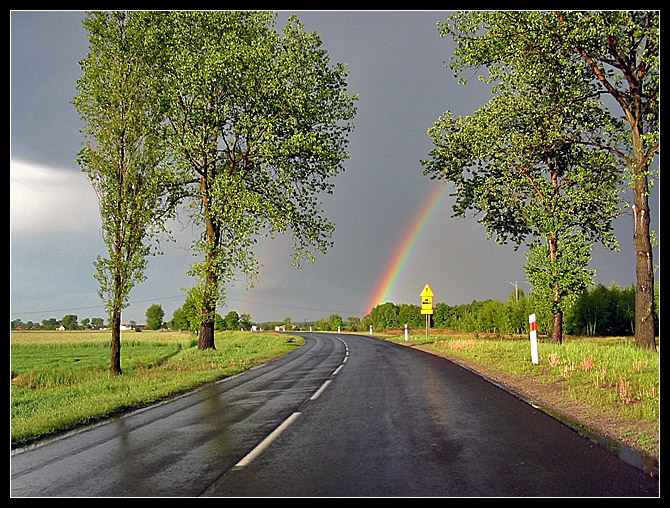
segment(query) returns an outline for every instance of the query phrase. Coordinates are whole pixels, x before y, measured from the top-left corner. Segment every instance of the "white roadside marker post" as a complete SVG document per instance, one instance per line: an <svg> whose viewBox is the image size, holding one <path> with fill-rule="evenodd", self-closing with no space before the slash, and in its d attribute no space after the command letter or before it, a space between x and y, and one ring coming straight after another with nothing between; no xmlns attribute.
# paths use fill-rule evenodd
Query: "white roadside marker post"
<svg viewBox="0 0 670 508"><path fill-rule="evenodd" d="M530 330L531 356L533 365L539 363L538 349L537 334L536 315L534 313L529 316Z"/></svg>

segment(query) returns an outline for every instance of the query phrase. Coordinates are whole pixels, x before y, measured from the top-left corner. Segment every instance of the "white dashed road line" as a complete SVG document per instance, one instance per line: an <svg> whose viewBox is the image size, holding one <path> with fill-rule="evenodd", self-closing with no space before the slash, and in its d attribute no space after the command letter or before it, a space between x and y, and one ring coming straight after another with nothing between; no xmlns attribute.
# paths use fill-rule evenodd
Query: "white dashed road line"
<svg viewBox="0 0 670 508"><path fill-rule="evenodd" d="M283 422L267 436L253 449L236 464L232 469L237 469L242 468L248 465L259 455L300 415L299 411L293 413ZM331 377L336 376L342 368L348 359L349 351L347 343L339 337L335 337L345 345L345 355L342 362L331 375ZM308 400L313 401L319 397L332 381L332 379L327 379Z"/></svg>

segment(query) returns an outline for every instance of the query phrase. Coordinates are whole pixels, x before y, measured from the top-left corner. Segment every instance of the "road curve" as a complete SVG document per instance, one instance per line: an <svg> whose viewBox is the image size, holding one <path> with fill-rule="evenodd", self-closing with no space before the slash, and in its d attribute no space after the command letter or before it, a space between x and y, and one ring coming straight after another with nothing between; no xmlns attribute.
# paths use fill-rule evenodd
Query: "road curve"
<svg viewBox="0 0 670 508"><path fill-rule="evenodd" d="M208 495L350 496L658 496L658 481L614 456L551 417L475 374L445 359L411 348L363 336L339 335L349 347L349 360L317 401L303 405L298 417L249 465L231 470L207 490Z"/></svg>
<svg viewBox="0 0 670 508"><path fill-rule="evenodd" d="M304 346L274 362L168 402L12 456L12 496L544 496L658 496L658 480L629 465L562 424L477 375L445 359L410 348L365 336L309 333Z"/></svg>

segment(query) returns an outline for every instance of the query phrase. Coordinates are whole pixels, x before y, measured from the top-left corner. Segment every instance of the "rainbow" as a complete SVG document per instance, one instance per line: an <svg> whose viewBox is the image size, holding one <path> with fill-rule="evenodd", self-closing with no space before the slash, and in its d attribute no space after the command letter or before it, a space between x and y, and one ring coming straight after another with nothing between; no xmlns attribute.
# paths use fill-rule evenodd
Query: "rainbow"
<svg viewBox="0 0 670 508"><path fill-rule="evenodd" d="M388 264L368 306L368 313L377 305L390 300L393 293L405 270L410 263L412 256L416 249L445 198L450 185L439 182L431 193L405 234L401 237L401 241Z"/></svg>

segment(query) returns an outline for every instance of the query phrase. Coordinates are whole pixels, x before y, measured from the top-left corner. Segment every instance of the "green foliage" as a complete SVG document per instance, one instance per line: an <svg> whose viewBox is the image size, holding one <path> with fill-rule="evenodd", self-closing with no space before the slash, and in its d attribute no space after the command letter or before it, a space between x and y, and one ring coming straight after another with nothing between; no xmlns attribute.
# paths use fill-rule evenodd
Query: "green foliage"
<svg viewBox="0 0 670 508"><path fill-rule="evenodd" d="M335 331L344 329L344 322L341 316L334 314L327 318L323 318L317 321L315 325L318 330L327 331Z"/></svg>
<svg viewBox="0 0 670 508"><path fill-rule="evenodd" d="M174 311L172 319L169 323L169 328L177 330L190 330L190 325L188 317L187 312L180 307Z"/></svg>
<svg viewBox="0 0 670 508"><path fill-rule="evenodd" d="M364 329L364 325L359 317L352 316L348 317L347 316L346 329L349 331L354 332L361 331Z"/></svg>
<svg viewBox="0 0 670 508"><path fill-rule="evenodd" d="M331 65L317 35L309 33L292 17L281 34L274 30L275 15L267 12L190 11L186 12L156 12L143 14L149 24L160 27L160 35L153 42L157 49L154 69L160 78L154 82L161 90L172 150L183 172L183 184L192 221L205 231L193 249L203 257L190 268L199 285L190 293L201 309L199 318L203 323L212 321L216 305L225 299L225 286L242 273L252 284L258 272L253 247L259 236L292 233L294 241L294 262L313 260L316 252L326 252L334 226L323 217L317 194L333 191L329 179L342 169L346 140L354 113L353 98L346 93L345 71L341 64Z"/></svg>
<svg viewBox="0 0 670 508"><path fill-rule="evenodd" d="M434 327L459 331L474 332L479 331L503 334L515 334L528 332L528 315L534 312L532 300L526 297L524 293L520 290L518 302L513 291L505 303L492 299L481 301L474 301L469 304L450 306L444 303L435 304L435 313L433 319Z"/></svg>
<svg viewBox="0 0 670 508"><path fill-rule="evenodd" d="M594 336L608 336L631 335L635 333L635 287L620 288L617 284L613 284L609 287L599 284L582 293L566 315L566 333ZM657 302L655 308L658 309L658 285L655 285L655 298ZM657 328L659 316L656 310L654 317Z"/></svg>
<svg viewBox="0 0 670 508"><path fill-rule="evenodd" d="M224 324L225 330L238 330L240 327L240 317L236 311L231 311L224 317Z"/></svg>
<svg viewBox="0 0 670 508"><path fill-rule="evenodd" d="M617 194L618 172L611 155L592 148L592 141L602 135L601 130L607 119L597 98L589 95L583 84L583 72L559 53L538 48L547 29L540 13L465 12L451 17L454 27L447 30L458 44L452 64L455 69L485 65L491 74L485 79L496 82L493 98L471 116L455 118L448 110L429 131L435 146L430 160L423 161L424 173L436 178L444 178L454 183L456 200L454 215L464 215L470 211L482 214L479 220L500 243L513 242L520 245L531 238L557 238L558 233L578 229L591 240L601 241L607 246L615 246L611 222L617 211ZM487 31L481 35L474 33L484 25Z"/></svg>
<svg viewBox="0 0 670 508"><path fill-rule="evenodd" d="M251 317L248 313L244 313L240 315L239 320L239 327L242 329L246 330L250 330L252 326Z"/></svg>
<svg viewBox="0 0 670 508"><path fill-rule="evenodd" d="M378 305L372 309L369 315L364 318L364 323L366 327L372 325L374 330L385 330L395 328L400 328L407 324L412 328L421 326L425 326L425 316L420 314L420 306L409 304L401 304L397 305L392 302L386 302L386 303Z"/></svg>
<svg viewBox="0 0 670 508"><path fill-rule="evenodd" d="M527 273L540 302L557 316L556 340L561 341L560 315L563 307L590 283L588 264L591 243L598 242L609 248L617 248L612 223L618 214L620 171L615 151L604 150L619 132L620 124L602 104L599 94L593 93L591 69L555 42L561 21L555 14L534 11L512 12L459 12L441 27L442 33L451 35L457 44L451 66L458 74L469 68L485 67L488 72L482 79L493 84L494 97L471 116L455 118L448 110L429 131L435 148L430 152L431 160L422 161L425 174L446 179L454 185L454 216L464 216L472 211L499 243L531 244ZM538 242L546 242L547 248L541 247Z"/></svg>
<svg viewBox="0 0 670 508"><path fill-rule="evenodd" d="M448 111L430 131L437 149L430 153L434 160L426 162L426 173L451 179L457 186L455 212L460 215L469 210L483 213L481 221L499 241L523 242L526 235L555 241L557 232L579 230L592 242L599 241L609 248L615 245L610 231L613 206L612 182L606 176L627 172L634 199L636 270L636 343L641 347L655 348L653 318L653 292L654 280L648 196L655 172L652 165L659 150L660 13L656 11L468 11L453 15L439 28L442 35L451 35L456 45L450 66L456 76L472 75L472 69L487 69L480 79L491 84L495 97L469 119L453 119ZM543 199L529 202L527 191L517 186L510 169L521 173ZM537 178L537 171L547 169L551 177L545 183ZM543 219L532 215L542 210ZM505 167L511 180L504 177Z"/></svg>
<svg viewBox="0 0 670 508"><path fill-rule="evenodd" d="M64 316L62 321L62 325L68 330L76 330L78 327L77 320L77 316L75 315L69 314L65 316Z"/></svg>
<svg viewBox="0 0 670 508"><path fill-rule="evenodd" d="M91 13L85 22L92 48L82 64L83 73L75 105L87 123L85 132L89 141L78 158L100 196L104 235L111 255L96 262L101 297L106 298L110 319L116 324L132 287L143 280L150 250L145 238L164 227L163 216L172 212L178 201L203 233L192 249L202 259L189 269L198 282L189 294L198 312L188 315L202 324L203 347L213 347L213 332L217 305L225 299L225 287L242 273L252 285L258 272L253 248L259 236L291 233L294 240L294 263L312 259L329 248L333 225L323 217L317 194L332 191L330 179L342 170L348 134L352 129L355 98L346 93L346 74L343 64L332 65L316 33L306 33L295 17L291 18L281 34L274 29L276 14L262 11L131 11Z"/></svg>
<svg viewBox="0 0 670 508"><path fill-rule="evenodd" d="M147 325L150 330L157 330L161 327L163 323L163 319L165 314L162 308L159 304L153 304L146 310Z"/></svg>
<svg viewBox="0 0 670 508"><path fill-rule="evenodd" d="M146 78L150 71L145 58L144 36L147 30L135 17L125 13L96 12L91 14L83 21L89 36L90 47L88 56L80 62L84 74L77 84L78 93L73 102L85 123L84 133L86 142L78 157L78 161L98 195L104 240L108 248L108 258L98 257L95 263L100 296L105 302L110 318L125 306L131 289L143 280L150 248L146 241L149 236L163 230L163 220L172 212L173 198L169 192L173 187L173 176L167 160L156 95L146 88Z"/></svg>
<svg viewBox="0 0 670 508"><path fill-rule="evenodd" d="M552 329L553 309L547 307L546 299L535 294L527 296L520 290L518 302L514 290L506 302L492 299L451 306L441 302L435 304L431 323L431 327L459 332L482 332L506 335L527 334L529 330L529 315L533 313L537 315L538 331L544 335L549 335ZM613 284L608 288L600 284L573 293L560 305L564 313L564 323L565 333L578 336L625 336L634 334L635 298L635 290L633 286L621 289L617 284ZM425 318L420 313L420 307L416 305L396 304L388 302L374 308L363 320L365 330L371 323L376 331L404 328L405 323L409 324L411 329L419 329L425 327ZM402 309L406 309L407 314L402 315ZM658 321L658 312L654 318Z"/></svg>
<svg viewBox="0 0 670 508"><path fill-rule="evenodd" d="M538 312L547 311L551 316L559 312L565 312L585 289L592 284L595 272L587 269L588 262L590 258L590 247L580 234L571 238L561 236L558 241L563 245L557 250L556 257L552 260L549 246L541 243L536 243L531 246L527 256L528 261L525 267L525 271L529 282L533 289L532 292Z"/></svg>

